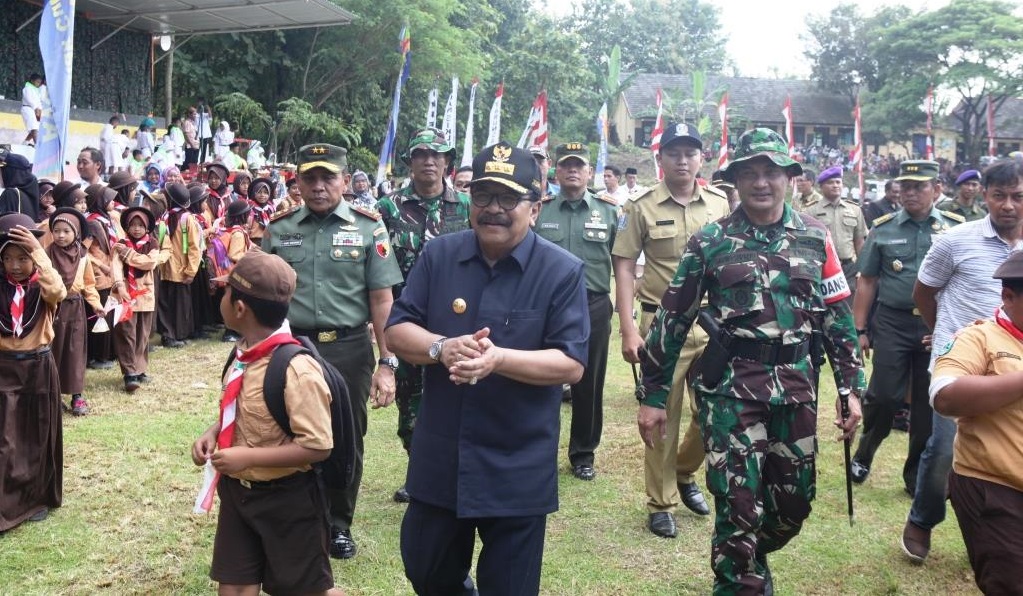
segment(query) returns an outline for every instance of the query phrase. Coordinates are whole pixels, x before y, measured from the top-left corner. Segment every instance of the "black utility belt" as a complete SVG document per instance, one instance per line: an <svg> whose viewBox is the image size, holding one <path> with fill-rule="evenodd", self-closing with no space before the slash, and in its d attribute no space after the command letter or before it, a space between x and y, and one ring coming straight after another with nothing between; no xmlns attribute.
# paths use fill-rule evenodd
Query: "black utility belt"
<svg viewBox="0 0 1023 596"><path fill-rule="evenodd" d="M728 347L728 351L731 357L755 361L770 365L789 364L795 363L807 357L810 352L810 341L806 340L796 344L783 344L779 342L767 342L733 337Z"/></svg>
<svg viewBox="0 0 1023 596"><path fill-rule="evenodd" d="M297 472L277 479L266 481L252 481L243 479L239 479L228 476L226 477L238 482L242 486L247 489L254 490L263 490L295 484L301 481L305 480L307 474L312 472Z"/></svg>
<svg viewBox="0 0 1023 596"><path fill-rule="evenodd" d="M365 325L358 327L346 327L330 329L312 329L292 328L291 332L293 336L304 336L316 343L332 343L353 335L360 331L365 332Z"/></svg>
<svg viewBox="0 0 1023 596"><path fill-rule="evenodd" d="M659 307L659 305L650 303L641 302L640 304L642 312L647 313L655 313Z"/></svg>
<svg viewBox="0 0 1023 596"><path fill-rule="evenodd" d="M29 360L38 360L50 354L51 350L50 346L45 346L36 350L28 351L0 351L0 360L26 361Z"/></svg>
<svg viewBox="0 0 1023 596"><path fill-rule="evenodd" d="M890 306L879 302L879 306L889 310L898 312L904 314L908 314L914 316L920 316L920 312L918 308L901 308Z"/></svg>

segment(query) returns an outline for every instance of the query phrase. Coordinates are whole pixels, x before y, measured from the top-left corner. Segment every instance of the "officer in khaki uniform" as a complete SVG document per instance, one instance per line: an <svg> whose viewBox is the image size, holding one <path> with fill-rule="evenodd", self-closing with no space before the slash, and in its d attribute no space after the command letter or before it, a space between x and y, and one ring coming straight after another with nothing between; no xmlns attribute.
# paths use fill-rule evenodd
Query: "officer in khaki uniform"
<svg viewBox="0 0 1023 596"><path fill-rule="evenodd" d="M681 255L690 237L703 226L729 214L729 206L723 193L717 189L699 184L697 176L703 163L701 138L695 127L685 124L668 123L663 134L657 159L664 174L664 180L646 192L630 199L623 208L612 253L616 283L616 295L622 338L622 353L627 362L639 364L639 352L656 310L678 266ZM678 531L673 514L680 500L691 510L701 515L709 515L709 508L693 477L705 457L695 415L691 419L680 445L678 435L684 395L692 393L686 380L688 369L702 353L709 339L700 327L695 326L687 337L679 358L666 406L667 416L666 436L645 451L645 481L648 498L648 527L654 534L673 539ZM638 292L642 315L638 329L628 306L634 301L636 261L642 251L646 256L646 266ZM639 415L641 419L653 409L641 405ZM695 405L690 397L690 410L695 413Z"/></svg>
<svg viewBox="0 0 1023 596"><path fill-rule="evenodd" d="M854 202L841 200L843 170L839 165L825 170L816 179L821 191L821 199L807 203L802 211L824 223L830 232L851 292L855 295L856 285L856 259L862 247L867 234L867 230L861 208Z"/></svg>
<svg viewBox="0 0 1023 596"><path fill-rule="evenodd" d="M794 178L795 186L795 191L790 200L790 204L793 209L797 211L802 211L807 205L815 203L822 199L822 195L813 188L814 180L816 175L814 171L808 168L804 168L802 174Z"/></svg>
<svg viewBox="0 0 1023 596"><path fill-rule="evenodd" d="M393 400L395 389L394 371L398 361L387 347L383 332L393 299L392 287L403 280L379 214L342 200L350 179L347 169L346 149L318 142L299 149L298 177L304 205L277 214L272 220L262 241L262 250L281 256L297 273L297 288L287 315L293 334L309 336L326 360L338 368L349 387L357 427L355 479L351 487L343 491L328 489L332 530L330 552L334 558L352 558L357 552L350 533L362 473L364 436L367 428L367 401L372 398L374 407L388 406ZM374 353L366 322L372 322L380 357L374 373Z"/></svg>
<svg viewBox="0 0 1023 596"><path fill-rule="evenodd" d="M591 480L595 477L594 452L601 439L603 392L607 363L613 305L610 298L611 250L614 243L618 216L617 201L606 194L595 195L586 190L591 173L588 147L582 143L574 142L560 145L555 149L556 176L560 189L558 195L545 197L534 228L537 234L580 258L585 264L585 278L591 330L587 363L581 380L571 386L572 417L568 453L573 475L582 480Z"/></svg>

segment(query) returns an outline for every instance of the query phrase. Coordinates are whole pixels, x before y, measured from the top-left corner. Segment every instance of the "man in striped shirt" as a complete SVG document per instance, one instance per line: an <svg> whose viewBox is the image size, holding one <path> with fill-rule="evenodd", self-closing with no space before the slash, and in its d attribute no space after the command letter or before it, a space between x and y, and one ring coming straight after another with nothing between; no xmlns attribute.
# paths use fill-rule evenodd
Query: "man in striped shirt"
<svg viewBox="0 0 1023 596"><path fill-rule="evenodd" d="M996 162L984 171L982 183L989 214L982 219L961 224L937 238L923 261L912 295L924 321L933 331L931 365L958 330L978 319L991 317L1000 304L1001 282L992 278L994 271L1013 251L1022 250L1021 227L1023 220L1023 163L1010 159ZM932 432L920 460L913 503L902 536L901 545L904 552L913 562L922 563L929 552L931 530L944 520L948 475L952 461L952 446L956 431L955 422L934 413Z"/></svg>

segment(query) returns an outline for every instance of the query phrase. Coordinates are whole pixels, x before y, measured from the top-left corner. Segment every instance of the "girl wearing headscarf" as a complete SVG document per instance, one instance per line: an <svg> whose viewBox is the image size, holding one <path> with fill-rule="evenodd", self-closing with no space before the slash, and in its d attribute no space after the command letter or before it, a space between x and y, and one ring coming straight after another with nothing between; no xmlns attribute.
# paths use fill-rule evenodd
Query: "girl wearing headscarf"
<svg viewBox="0 0 1023 596"><path fill-rule="evenodd" d="M252 175L247 171L241 170L234 173L234 179L232 185L233 191L231 197L231 201L247 201L249 191L252 181ZM224 213L219 216L223 217ZM223 208L226 209L226 204Z"/></svg>
<svg viewBox="0 0 1023 596"><path fill-rule="evenodd" d="M2 178L4 190L0 194L0 213L19 212L29 216L34 221L39 221L39 199L40 195L37 177L32 172L32 164L24 157L15 153L5 152L2 157L3 167L0 167L0 178Z"/></svg>
<svg viewBox="0 0 1023 596"><path fill-rule="evenodd" d="M160 287L157 297L157 310L161 328L163 347L180 348L185 345L184 340L194 332L194 315L192 307L192 283L202 263L202 230L196 217L189 211L190 201L189 189L180 183L167 183L164 190L168 198L170 208L164 217L167 228L166 243L170 253L167 261L159 266L160 276Z"/></svg>
<svg viewBox="0 0 1023 596"><path fill-rule="evenodd" d="M141 188L151 195L162 189L163 178L161 170L159 166L154 164L150 164L145 168L144 177L140 184Z"/></svg>
<svg viewBox="0 0 1023 596"><path fill-rule="evenodd" d="M147 379L149 337L151 332L156 304L153 283L153 270L167 261L171 254L166 242L162 247L155 234L156 220L152 213L144 207L131 207L122 214L122 221L127 235L114 246L119 265L114 271L114 285L123 304L130 304L133 312L130 317L114 327L114 344L124 381L125 392L133 393Z"/></svg>
<svg viewBox="0 0 1023 596"><path fill-rule="evenodd" d="M214 150L215 158L222 161L224 157L230 150L229 145L234 142L235 136L227 121L221 121L218 129L214 136Z"/></svg>
<svg viewBox="0 0 1023 596"><path fill-rule="evenodd" d="M275 184L268 178L257 178L251 185L249 189L249 203L252 209L252 219L249 230L249 236L255 244L260 244L271 219L275 211L271 198L275 192Z"/></svg>
<svg viewBox="0 0 1023 596"><path fill-rule="evenodd" d="M88 329L87 324L86 303L97 317L103 316L103 305L95 285L94 271L85 246L83 234L88 234L87 220L80 211L72 207L60 207L50 216L49 225L54 241L45 249L54 268L60 276L66 290L66 297L61 303L54 324L54 339L51 345L59 376L61 393L71 396L71 412L75 417L88 414L89 406L83 396Z"/></svg>
<svg viewBox="0 0 1023 596"><path fill-rule="evenodd" d="M117 195L116 191L100 184L95 184L85 188L87 210L86 215L89 230L87 235L91 238L85 243L94 269L95 283L101 302L105 305L113 285L113 247L120 237L115 223L109 214L110 206ZM107 369L113 367L113 352L112 337L108 330L104 332L89 332L88 337L88 368ZM112 315L107 314L107 327L113 327Z"/></svg>
<svg viewBox="0 0 1023 596"><path fill-rule="evenodd" d="M151 158L155 150L155 138L151 128L147 123L142 123L136 135L137 144L136 148L141 151L144 158Z"/></svg>
<svg viewBox="0 0 1023 596"><path fill-rule="evenodd" d="M231 200L231 187L227 184L227 179L229 175L229 170L224 164L217 162L207 165L206 182L209 190L207 200L207 205L208 211L211 216L209 220L210 224L214 219L218 219L223 216L223 211Z"/></svg>

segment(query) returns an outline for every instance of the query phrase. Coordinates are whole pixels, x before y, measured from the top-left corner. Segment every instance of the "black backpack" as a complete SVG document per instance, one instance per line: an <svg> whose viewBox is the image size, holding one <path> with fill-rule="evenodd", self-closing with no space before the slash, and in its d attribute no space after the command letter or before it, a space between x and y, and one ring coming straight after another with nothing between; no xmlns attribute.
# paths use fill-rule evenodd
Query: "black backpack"
<svg viewBox="0 0 1023 596"><path fill-rule="evenodd" d="M330 403L331 425L334 446L328 458L313 465L329 488L344 489L353 483L356 453L354 420L348 388L341 373L321 356L313 343L306 336L295 336L299 344L285 344L277 347L272 354L263 382L263 392L266 405L273 418L287 435L294 437L284 401L287 368L294 357L300 354L306 354L314 358L321 367L332 398ZM236 350L232 349L221 376L223 378L235 359Z"/></svg>

